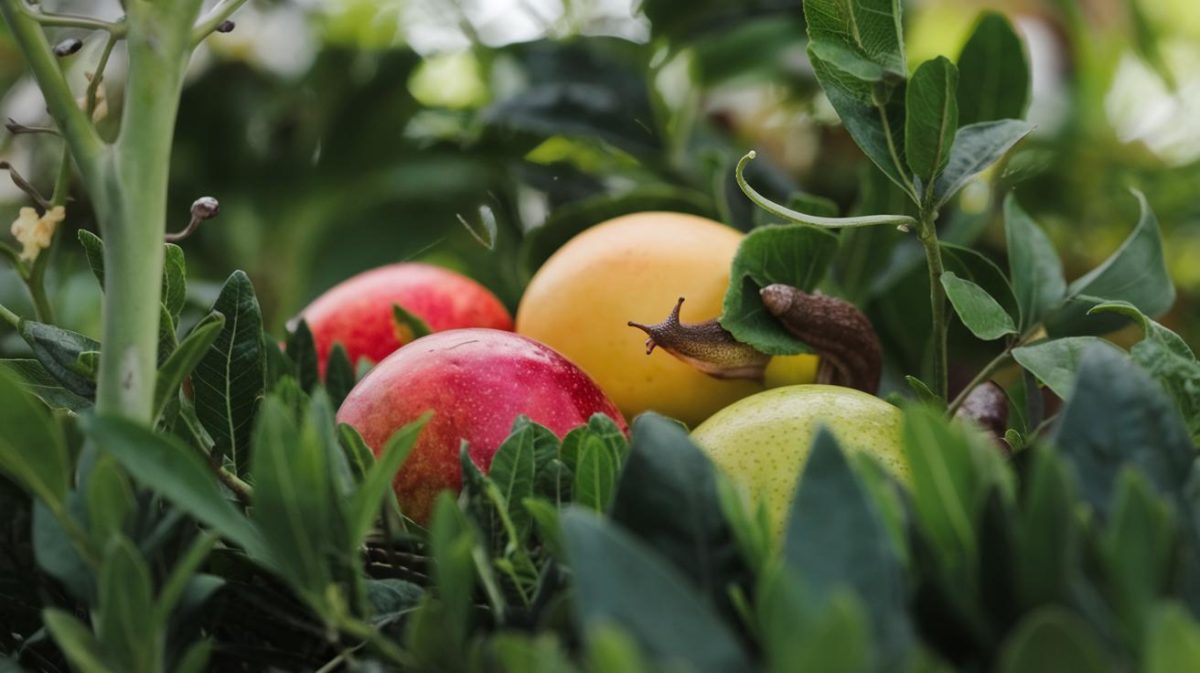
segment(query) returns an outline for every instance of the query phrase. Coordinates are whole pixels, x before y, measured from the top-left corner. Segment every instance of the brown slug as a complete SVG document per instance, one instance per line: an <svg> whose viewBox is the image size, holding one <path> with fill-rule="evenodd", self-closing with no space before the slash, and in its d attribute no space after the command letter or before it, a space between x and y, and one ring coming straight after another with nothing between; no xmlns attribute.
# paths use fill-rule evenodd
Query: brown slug
<svg viewBox="0 0 1200 673"><path fill-rule="evenodd" d="M762 380L767 365L771 357L746 344L739 342L714 319L695 324L682 324L678 316L685 298L680 297L667 319L659 324L647 325L631 321L627 325L643 330L647 335L646 353L651 354L655 348L659 347L698 370L719 379L741 379Z"/></svg>
<svg viewBox="0 0 1200 673"><path fill-rule="evenodd" d="M882 353L878 337L866 316L849 302L817 293L808 293L787 285L773 284L759 291L770 314L780 321L788 332L811 347L821 359L817 382L846 386L873 394L877 391L882 369ZM650 335L646 343L648 355L658 346L709 376L726 379L742 378L762 381L770 356L738 341L714 319L700 323L684 324L679 321L679 311L684 299L680 298L668 318L661 323L650 325L628 322Z"/></svg>
<svg viewBox="0 0 1200 673"><path fill-rule="evenodd" d="M955 418L966 418L974 422L988 432L1000 447L1008 451L1009 447L1004 439L1008 424L1009 409L1008 400L1003 388L993 381L988 381L972 389L955 413Z"/></svg>

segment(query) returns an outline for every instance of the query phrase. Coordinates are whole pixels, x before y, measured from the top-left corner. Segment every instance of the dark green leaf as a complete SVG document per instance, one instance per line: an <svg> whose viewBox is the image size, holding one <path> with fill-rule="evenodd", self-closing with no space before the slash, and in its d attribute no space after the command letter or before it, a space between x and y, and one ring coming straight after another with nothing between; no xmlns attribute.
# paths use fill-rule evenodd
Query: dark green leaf
<svg viewBox="0 0 1200 673"><path fill-rule="evenodd" d="M9 359L0 361L0 367L6 368L20 379L23 387L38 396L47 406L79 412L92 406L91 401L73 393L60 385L58 381L36 359Z"/></svg>
<svg viewBox="0 0 1200 673"><path fill-rule="evenodd" d="M185 255L178 245L167 243L164 247L164 266L162 280L162 303L173 319L177 320L186 303L187 291Z"/></svg>
<svg viewBox="0 0 1200 673"><path fill-rule="evenodd" d="M768 314L759 295L759 289L773 283L782 283L810 291L822 279L837 248L837 236L812 226L802 225L783 225L758 228L747 235L740 244L731 268L730 283L725 295L720 324L738 340L751 345L761 351L775 355L809 352L809 348L785 330L779 322Z"/></svg>
<svg viewBox="0 0 1200 673"><path fill-rule="evenodd" d="M335 342L326 361L325 386L335 407L340 407L357 381L354 368L344 347L340 342Z"/></svg>
<svg viewBox="0 0 1200 673"><path fill-rule="evenodd" d="M1028 60L1020 38L1007 18L999 12L987 11L982 13L958 58L958 69L961 76L958 92L959 122L964 125L980 122L1023 118L1030 98L1030 74Z"/></svg>
<svg viewBox="0 0 1200 673"><path fill-rule="evenodd" d="M1124 353L1110 342L1096 337L1066 337L1036 343L1032 345L1019 347L1013 350L1014 359L1063 400L1070 398L1084 353L1093 347L1104 347L1112 349L1116 353Z"/></svg>
<svg viewBox="0 0 1200 673"><path fill-rule="evenodd" d="M103 241L93 233L85 229L79 229L77 235L78 239L84 250L85 256L94 275L102 288L104 287L104 280L105 270L103 257L104 247Z"/></svg>
<svg viewBox="0 0 1200 673"><path fill-rule="evenodd" d="M579 449L573 487L573 498L575 502L597 511L604 511L608 508L615 486L619 463L618 459L604 442L595 436L586 436Z"/></svg>
<svg viewBox="0 0 1200 673"><path fill-rule="evenodd" d="M53 376L68 390L85 398L91 398L95 391L94 375L89 373L80 363L80 355L86 352L98 352L101 346L98 342L80 334L51 325L22 319L18 330L21 336L31 348L35 357L49 373Z"/></svg>
<svg viewBox="0 0 1200 673"><path fill-rule="evenodd" d="M1020 328L1025 330L1041 322L1045 315L1062 301L1066 293L1066 284L1061 261L1047 236L1017 202L1015 196L1010 194L1004 201L1004 215L1010 275L1022 318Z"/></svg>
<svg viewBox="0 0 1200 673"><path fill-rule="evenodd" d="M95 462L87 476L85 497L89 530L97 548L103 549L112 537L122 532L126 520L136 509L137 505L134 492L124 472L119 468L116 460L110 455L101 455Z"/></svg>
<svg viewBox="0 0 1200 673"><path fill-rule="evenodd" d="M224 328L200 361L192 376L197 416L215 442L214 451L219 456L227 456L233 460L240 474L244 474L248 464L253 418L265 385L261 311L250 280L244 272L236 271L227 280L212 310L226 316Z"/></svg>
<svg viewBox="0 0 1200 673"><path fill-rule="evenodd" d="M534 496L539 454L553 456L557 454L559 441L552 431L521 416L514 423L511 434L504 441L493 456L488 475L497 488L507 509L508 517L515 527L518 539L511 541L516 545L523 544L532 522L523 501Z"/></svg>
<svg viewBox="0 0 1200 673"><path fill-rule="evenodd" d="M877 65L880 70L902 76L907 72L901 33L900 5L892 0L809 0L804 3L804 14L807 21L810 42L837 45L859 57Z"/></svg>
<svg viewBox="0 0 1200 673"><path fill-rule="evenodd" d="M448 633L448 643L463 645L470 625L472 601L476 584L472 551L476 542L475 532L458 507L450 494L444 492L438 496L433 508L429 540L433 566L434 585L445 616L443 624Z"/></svg>
<svg viewBox="0 0 1200 673"><path fill-rule="evenodd" d="M402 579L386 578L367 580L365 584L366 595L372 609L371 622L377 628L399 620L416 608L425 592L422 587Z"/></svg>
<svg viewBox="0 0 1200 673"><path fill-rule="evenodd" d="M171 354L159 369L155 390L154 407L154 417L158 417L172 397L178 394L180 385L192 372L224 329L225 317L218 313L210 313L198 322L188 335Z"/></svg>
<svg viewBox="0 0 1200 673"><path fill-rule="evenodd" d="M994 299L999 303L1010 316L1019 315L1020 311L1013 289L1003 271L988 257L975 249L943 241L940 245L945 269L980 286Z"/></svg>
<svg viewBox="0 0 1200 673"><path fill-rule="evenodd" d="M109 544L100 568L99 595L99 609L96 619L97 632L106 652L124 671L152 673L161 669L161 637L159 630L163 625L155 622L150 571L138 549L125 536L118 536Z"/></svg>
<svg viewBox="0 0 1200 673"><path fill-rule="evenodd" d="M1070 284L1067 289L1067 301L1046 318L1046 329L1052 335L1097 334L1115 330L1123 321L1115 316L1088 316L1087 312L1098 303L1120 300L1129 302L1145 314L1154 317L1166 312L1175 301L1175 290L1165 265L1162 240L1157 219L1143 195L1135 191L1141 210L1140 218L1134 230L1117 251L1099 266Z"/></svg>
<svg viewBox="0 0 1200 673"><path fill-rule="evenodd" d="M596 515L573 508L562 516L564 541L575 577L575 607L581 627L585 630L599 623L613 623L626 629L655 660L687 663L698 673L749 670L750 662L740 643L691 585L667 563L626 534Z"/></svg>
<svg viewBox="0 0 1200 673"><path fill-rule="evenodd" d="M48 608L41 615L48 630L71 664L82 673L114 673L117 669L110 668L105 662L101 647L92 633L85 625L69 613L58 609Z"/></svg>
<svg viewBox="0 0 1200 673"><path fill-rule="evenodd" d="M1118 478L1112 520L1102 539L1102 555L1108 571L1107 594L1129 642L1138 642L1144 634L1153 605L1163 588L1170 585L1173 564L1176 560L1176 524L1169 505L1155 496L1145 478L1135 470L1124 469Z"/></svg>
<svg viewBox="0 0 1200 673"><path fill-rule="evenodd" d="M263 558L264 550L259 534L245 517L237 511L221 493L211 473L211 469L192 447L186 446L173 436L156 433L140 425L124 419L105 417L85 417L84 432L93 439L100 450L114 455L130 475L144 486L159 493L179 508L246 550L252 557Z"/></svg>
<svg viewBox="0 0 1200 673"><path fill-rule="evenodd" d="M71 462L65 438L61 428L44 406L23 388L14 376L0 367L0 471L37 498L45 502L56 514L64 511L67 494L71 481Z"/></svg>
<svg viewBox="0 0 1200 673"><path fill-rule="evenodd" d="M1020 605L1026 609L1045 604L1067 601L1071 590L1070 584L1080 571L1081 526L1076 518L1076 492L1066 464L1051 450L1036 445L1032 450L1032 464L1025 476L1019 512L1017 543L1018 553L1014 556Z"/></svg>
<svg viewBox="0 0 1200 673"><path fill-rule="evenodd" d="M81 528L86 517L86 504L77 492L72 492L67 503L67 509L58 517L40 500L34 500L32 528L32 539L35 559L40 569L50 576L60 581L73 598L81 602L94 603L96 594L94 561L90 562L83 557L74 537L67 532L66 525L72 525Z"/></svg>
<svg viewBox="0 0 1200 673"><path fill-rule="evenodd" d="M377 461L370 464L363 476L362 481L347 507L347 525L351 542L356 546L365 538L377 516L382 503L389 492L395 476L412 450L421 432L432 413L427 413L415 421L397 430L386 442Z"/></svg>
<svg viewBox="0 0 1200 673"><path fill-rule="evenodd" d="M908 165L924 184L931 185L948 161L958 126L958 111L957 92L959 75L954 65L946 58L940 56L920 65L910 79L906 92L905 129L906 156Z"/></svg>
<svg viewBox="0 0 1200 673"><path fill-rule="evenodd" d="M285 351L294 366L294 375L302 390L306 392L311 392L318 381L319 375L318 361L315 343L312 333L306 321L302 318L288 336Z"/></svg>
<svg viewBox="0 0 1200 673"><path fill-rule="evenodd" d="M767 670L773 673L787 673L793 671L820 671L824 673L867 673L875 668L875 643L871 640L869 614L859 599L848 589L838 590L821 602L816 602L805 590L800 578L779 569L771 569L763 576L758 592L757 617L768 665Z"/></svg>
<svg viewBox="0 0 1200 673"><path fill-rule="evenodd" d="M956 134L953 147L946 167L935 183L935 207L939 208L950 200L970 179L995 163L1033 129L1024 121L1010 119L981 122L961 127Z"/></svg>
<svg viewBox="0 0 1200 673"><path fill-rule="evenodd" d="M879 511L847 461L834 436L822 427L814 440L810 455L803 470L789 516L784 544L784 559L804 580L818 603L828 600L841 588L853 589L864 603L870 605L878 653L883 661L901 661L913 644L912 627L905 612L906 592L902 569Z"/></svg>
<svg viewBox="0 0 1200 673"><path fill-rule="evenodd" d="M1107 348L1091 347L1084 353L1074 394L1064 410L1055 438L1059 450L1077 472L1084 497L1104 519L1110 511L1119 473L1127 465L1140 469L1158 492L1181 496L1195 456L1195 448L1176 407L1159 385L1126 357Z"/></svg>
<svg viewBox="0 0 1200 673"><path fill-rule="evenodd" d="M345 454L351 472L357 482L361 483L367 473L376 462L374 455L361 436L352 426L343 423L338 425L339 440Z"/></svg>
<svg viewBox="0 0 1200 673"><path fill-rule="evenodd" d="M1009 637L1000 653L997 673L1061 673L1068 670L1074 673L1097 673L1114 671L1111 656L1098 638L1080 618L1060 607L1053 606L1042 608L1028 615Z"/></svg>
<svg viewBox="0 0 1200 673"><path fill-rule="evenodd" d="M407 342L430 334L433 331L425 321L398 304L392 304L393 320L397 329L407 332L407 338L403 341Z"/></svg>
<svg viewBox="0 0 1200 673"><path fill-rule="evenodd" d="M934 405L940 408L945 408L946 404L945 400L932 391L932 390L925 382L918 378L910 375L906 375L905 380L921 402Z"/></svg>
<svg viewBox="0 0 1200 673"><path fill-rule="evenodd" d="M1008 335L1017 333L1017 328L1011 317L997 301L981 287L971 281L960 278L952 272L946 271L941 278L941 282L956 313L965 326L979 339L989 341Z"/></svg>

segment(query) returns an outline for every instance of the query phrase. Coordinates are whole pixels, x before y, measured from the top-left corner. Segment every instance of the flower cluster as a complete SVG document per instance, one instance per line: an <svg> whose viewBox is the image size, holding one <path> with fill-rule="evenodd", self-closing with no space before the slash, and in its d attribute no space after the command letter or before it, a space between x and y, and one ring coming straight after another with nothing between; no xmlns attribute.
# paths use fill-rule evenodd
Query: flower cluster
<svg viewBox="0 0 1200 673"><path fill-rule="evenodd" d="M10 230L13 236L22 244L21 260L34 261L43 249L48 248L58 224L65 219L65 209L61 206L55 206L39 216L36 210L31 207L24 207L20 209L18 217L13 223Z"/></svg>

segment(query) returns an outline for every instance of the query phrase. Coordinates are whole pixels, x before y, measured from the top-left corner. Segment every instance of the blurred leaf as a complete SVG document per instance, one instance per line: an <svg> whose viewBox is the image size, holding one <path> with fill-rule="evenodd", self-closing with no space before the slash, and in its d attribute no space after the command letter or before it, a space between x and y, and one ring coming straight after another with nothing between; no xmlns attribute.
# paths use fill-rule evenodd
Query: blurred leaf
<svg viewBox="0 0 1200 673"><path fill-rule="evenodd" d="M1157 219L1143 195L1135 190L1134 195L1140 204L1141 214L1135 229L1116 252L1100 265L1068 285L1066 302L1046 317L1046 329L1052 335L1097 334L1115 330L1123 321L1115 316L1088 316L1086 312L1100 302L1127 301L1149 316L1157 316L1168 310L1175 301L1175 290L1165 266L1162 240Z"/></svg>
<svg viewBox="0 0 1200 673"><path fill-rule="evenodd" d="M588 628L586 633L587 661L591 671L595 673L651 673L655 670L647 664L637 643L628 632L615 624L598 620L595 624Z"/></svg>
<svg viewBox="0 0 1200 673"><path fill-rule="evenodd" d="M1144 0L1130 0L1127 5L1133 30L1134 46L1144 61L1154 69L1168 89L1173 93L1178 89L1178 83L1169 65L1164 57L1162 47L1163 37L1152 24L1143 7Z"/></svg>
<svg viewBox="0 0 1200 673"><path fill-rule="evenodd" d="M71 482L71 461L63 432L44 406L25 390L12 374L0 367L0 471L34 496L44 502L57 514L65 512L65 502Z"/></svg>
<svg viewBox="0 0 1200 673"><path fill-rule="evenodd" d="M918 378L910 375L905 375L905 381L916 395L918 400L924 403L933 405L943 409L946 407L946 401L934 392L925 382Z"/></svg>
<svg viewBox="0 0 1200 673"><path fill-rule="evenodd" d="M805 580L805 587L813 592L812 599L820 603L832 598L839 588L851 588L865 604L870 604L877 652L881 662L902 661L913 644L913 631L905 610L907 600L902 568L893 548L883 520L870 496L852 470L835 437L823 427L815 438L790 510L784 542L785 563Z"/></svg>
<svg viewBox="0 0 1200 673"><path fill-rule="evenodd" d="M376 458L359 433L350 425L342 423L337 427L340 444L344 451L349 468L356 481L361 484L367 473L376 462Z"/></svg>
<svg viewBox="0 0 1200 673"><path fill-rule="evenodd" d="M525 499L523 504L535 522L539 537L554 556L561 559L565 554L563 544L559 519L560 509L551 502L538 498Z"/></svg>
<svg viewBox="0 0 1200 673"><path fill-rule="evenodd" d="M27 320L21 320L18 330L21 336L31 348L35 357L49 373L53 376L69 391L85 398L92 398L95 392L94 374L90 373L80 365L80 355L89 352L98 352L101 346L98 342L80 334L51 325Z"/></svg>
<svg viewBox="0 0 1200 673"><path fill-rule="evenodd" d="M672 42L686 38L699 38L710 39L733 26L739 26L763 15L792 16L803 4L798 0L645 0L641 3L641 9L650 23L651 32L654 37L670 37Z"/></svg>
<svg viewBox="0 0 1200 673"><path fill-rule="evenodd" d="M854 593L845 589L834 592L821 603L814 603L812 597L806 594L798 576L776 570L769 571L760 582L757 616L768 665L766 669L772 673L785 673L793 671L820 671L824 673L865 673L877 668L875 645L871 638L869 614Z"/></svg>
<svg viewBox="0 0 1200 673"><path fill-rule="evenodd" d="M211 469L192 447L187 446L173 436L157 433L128 420L112 417L84 417L83 429L101 451L111 453L128 473L145 487L153 490L199 521L211 527L219 534L242 547L252 558L264 558L264 548L259 534L245 517L235 509L222 494L211 474Z"/></svg>
<svg viewBox="0 0 1200 673"><path fill-rule="evenodd" d="M1031 131L1032 127L1024 121L1009 119L980 122L958 128L948 163L934 185L935 197L934 206L941 209L969 180L1001 159L1011 148Z"/></svg>
<svg viewBox="0 0 1200 673"><path fill-rule="evenodd" d="M429 334L433 331L425 321L398 304L392 304L393 320L397 330L405 331L407 335L403 341L406 343Z"/></svg>
<svg viewBox="0 0 1200 673"><path fill-rule="evenodd" d="M958 69L961 76L958 92L959 122L963 125L1006 119L1020 119L1024 117L1030 95L1030 73L1028 60L1020 37L1004 14L993 11L984 11L980 16L958 58Z"/></svg>
<svg viewBox="0 0 1200 673"><path fill-rule="evenodd" d="M71 596L80 602L89 603L95 602L96 588L95 562L84 559L76 543L76 538L67 532L65 525L72 525L82 528L86 505L78 492L72 492L67 504L67 509L60 517L52 512L42 501L34 500L31 536L35 560L42 571L61 582Z"/></svg>
<svg viewBox="0 0 1200 673"><path fill-rule="evenodd" d="M676 422L648 411L634 421L632 447L621 474L610 513L611 519L672 565L718 604L727 596L728 587L744 579L745 567L740 561L732 532L724 517L716 488L716 468Z"/></svg>
<svg viewBox="0 0 1200 673"><path fill-rule="evenodd" d="M383 579L370 579L365 582L366 594L372 610L371 623L377 628L401 619L418 605L425 592L422 587L402 579L387 578Z"/></svg>
<svg viewBox="0 0 1200 673"><path fill-rule="evenodd" d="M472 552L476 539L475 533L449 493L443 492L436 499L431 520L429 542L432 556L434 583L445 617L444 625L450 643L461 645L465 642L470 624L472 600L476 583L472 557Z"/></svg>
<svg viewBox="0 0 1200 673"><path fill-rule="evenodd" d="M573 673L577 671L564 649L561 639L550 633L531 635L501 632L491 639L491 646L500 664L500 669L506 673Z"/></svg>
<svg viewBox="0 0 1200 673"><path fill-rule="evenodd" d="M325 386L335 407L340 407L357 381L355 372L344 346L339 342L335 342L326 361Z"/></svg>
<svg viewBox="0 0 1200 673"><path fill-rule="evenodd" d="M236 270L227 280L211 310L225 316L224 328L198 364L192 376L197 417L215 441L214 452L219 456L228 456L236 466L239 474L245 474L248 466L252 425L259 398L263 394L265 385L261 311L248 275Z"/></svg>
<svg viewBox="0 0 1200 673"><path fill-rule="evenodd" d="M586 631L601 622L622 626L655 660L683 662L699 673L741 670L748 670L750 662L740 643L714 612L677 571L627 534L595 515L579 509L569 509L562 517L564 541L575 577L575 607L581 627Z"/></svg>
<svg viewBox="0 0 1200 673"><path fill-rule="evenodd" d="M1123 628L1128 642L1139 642L1143 637L1152 608L1159 595L1167 592L1170 583L1172 566L1176 559L1176 525L1169 505L1154 496L1145 478L1135 470L1125 468L1118 477L1112 521L1101 542L1103 558L1108 570L1108 597Z"/></svg>
<svg viewBox="0 0 1200 673"><path fill-rule="evenodd" d="M973 248L946 242L940 243L945 269L978 285L997 301L1010 316L1019 314L1020 310L1012 286L1002 270L989 258ZM919 275L925 275L925 271L921 268Z"/></svg>
<svg viewBox="0 0 1200 673"><path fill-rule="evenodd" d="M1145 673L1174 673L1178 671L1200 669L1200 624L1181 606L1171 603L1163 603L1156 608L1151 616L1146 632L1144 650L1141 670Z"/></svg>
<svg viewBox="0 0 1200 673"><path fill-rule="evenodd" d="M362 542L375 520L397 473L411 452L431 415L427 412L418 419L394 432L382 449L378 460L370 464L363 476L362 481L347 506L347 526L351 543L356 547Z"/></svg>
<svg viewBox="0 0 1200 673"><path fill-rule="evenodd" d="M777 355L809 352L809 348L785 330L781 324L766 311L758 294L761 288L774 283L782 283L809 291L821 281L837 249L837 235L808 225L778 225L758 228L746 236L740 244L732 265L730 283L725 295L720 324L738 340L766 353Z"/></svg>
<svg viewBox="0 0 1200 673"><path fill-rule="evenodd" d="M82 673L115 673L116 669L109 668L105 661L101 647L92 633L85 625L69 613L58 609L48 608L43 611L43 619L47 629L72 665Z"/></svg>
<svg viewBox="0 0 1200 673"><path fill-rule="evenodd" d="M1013 358L1059 397L1065 400L1070 399L1084 353L1094 347L1110 348L1117 353L1124 353L1110 342L1096 337L1067 337L1042 341L1031 345L1018 347L1013 350Z"/></svg>
<svg viewBox="0 0 1200 673"><path fill-rule="evenodd" d="M305 319L300 319L293 330L288 334L285 351L294 366L294 375L302 390L306 392L311 392L318 381L319 368L316 348L313 335Z"/></svg>
<svg viewBox="0 0 1200 673"><path fill-rule="evenodd" d="M946 271L941 277L941 282L956 313L965 326L978 338L985 341L994 340L1004 336L1017 333L1017 329L1011 317L996 300L978 285L968 280L962 279L952 272Z"/></svg>
<svg viewBox="0 0 1200 673"><path fill-rule="evenodd" d="M467 216L456 212L456 217L461 225L465 228L474 240L489 251L494 250L497 244L498 230L496 218L492 209L486 205L481 205Z"/></svg>
<svg viewBox="0 0 1200 673"><path fill-rule="evenodd" d="M182 383L192 372L224 329L225 318L221 313L212 312L201 319L160 367L156 382L153 411L154 417L159 418L168 402L177 394Z"/></svg>
<svg viewBox="0 0 1200 673"><path fill-rule="evenodd" d="M1093 346L1084 352L1074 393L1063 412L1054 440L1062 454L1077 472L1083 495L1102 519L1108 519L1120 471L1127 465L1140 469L1158 493L1181 495L1195 455L1195 448L1177 409L1158 384L1126 357L1107 348Z"/></svg>
<svg viewBox="0 0 1200 673"><path fill-rule="evenodd" d="M1114 671L1111 656L1085 622L1062 608L1052 606L1042 608L1029 614L1009 637L999 656L998 673L1060 673L1064 671L1075 673L1096 673Z"/></svg>
<svg viewBox="0 0 1200 673"><path fill-rule="evenodd" d="M906 91L905 128L905 151L908 165L916 176L920 177L924 184L931 184L947 163L958 126L958 108L957 93L959 74L952 62L940 56L920 65L911 77Z"/></svg>
<svg viewBox="0 0 1200 673"><path fill-rule="evenodd" d="M1024 610L1046 604L1067 602L1071 589L1071 581L1079 573L1082 531L1076 516L1076 490L1068 472L1067 465L1051 450L1036 445L1031 450L1031 465L1025 475L1018 516L1017 537L1018 553L1014 555L1020 605Z"/></svg>
<svg viewBox="0 0 1200 673"><path fill-rule="evenodd" d="M96 618L97 632L108 656L120 663L120 669L132 673L153 673L161 669L162 663L160 624L155 621L150 572L139 550L124 536L118 536L109 544L100 568L99 595L99 608Z"/></svg>
<svg viewBox="0 0 1200 673"><path fill-rule="evenodd" d="M579 448L573 487L573 501L598 512L606 511L611 500L616 484L617 473L620 466L617 457L603 441L593 436L587 436Z"/></svg>
<svg viewBox="0 0 1200 673"><path fill-rule="evenodd" d="M121 533L126 519L138 508L134 492L124 472L119 468L116 460L110 455L102 455L95 462L87 476L85 496L89 529L97 548L103 549L112 537Z"/></svg>
<svg viewBox="0 0 1200 673"><path fill-rule="evenodd" d="M23 387L38 396L48 407L66 409L77 412L92 407L91 401L73 393L60 385L57 379L50 374L36 359L0 359L0 367L5 368L19 378Z"/></svg>
<svg viewBox="0 0 1200 673"><path fill-rule="evenodd" d="M1025 330L1041 322L1045 315L1062 301L1066 294L1066 284L1063 274L1062 263L1048 237L1017 201L1011 193L1004 201L1004 216L1010 275L1021 315L1020 329Z"/></svg>
<svg viewBox="0 0 1200 673"><path fill-rule="evenodd" d="M764 501L760 500L752 505L749 499L727 475L716 471L714 475L717 497L722 514L746 565L754 572L759 572L774 555L775 543L772 534L771 520Z"/></svg>

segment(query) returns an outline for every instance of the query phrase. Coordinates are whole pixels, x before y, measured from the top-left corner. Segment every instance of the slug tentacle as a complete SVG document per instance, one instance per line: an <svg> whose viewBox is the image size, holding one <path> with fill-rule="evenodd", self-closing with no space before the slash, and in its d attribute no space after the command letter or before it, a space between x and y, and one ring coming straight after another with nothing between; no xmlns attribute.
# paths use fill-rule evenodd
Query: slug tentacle
<svg viewBox="0 0 1200 673"><path fill-rule="evenodd" d="M882 349L877 335L867 317L851 302L817 293L809 293L794 287L782 284L773 284L760 289L760 295L769 313L781 322L787 331L813 349L821 359L818 372L818 381L855 388L873 394L877 393L882 371Z"/></svg>
<svg viewBox="0 0 1200 673"><path fill-rule="evenodd" d="M651 354L657 346L705 374L722 379L741 379L762 380L770 356L761 352L746 344L739 342L714 319L699 323L683 324L678 317L685 298L681 297L664 322L650 325L630 321L628 325L639 329L647 334L646 353Z"/></svg>

